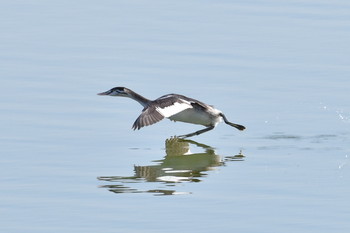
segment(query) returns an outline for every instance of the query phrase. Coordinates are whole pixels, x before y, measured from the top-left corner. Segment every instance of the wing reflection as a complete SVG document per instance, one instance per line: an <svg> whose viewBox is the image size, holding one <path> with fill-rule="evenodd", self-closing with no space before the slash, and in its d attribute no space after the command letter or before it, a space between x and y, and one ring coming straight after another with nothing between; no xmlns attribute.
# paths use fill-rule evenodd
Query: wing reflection
<svg viewBox="0 0 350 233"><path fill-rule="evenodd" d="M145 166L134 166L134 175L129 177L119 176L108 176L98 177L98 180L112 182L115 184L110 184L99 186L102 188L106 188L110 191L116 193L154 193L154 195L163 195L186 194L191 193L173 190L179 183L190 182L200 182L207 174L204 172L215 169L215 167L223 166L227 161L243 161L244 157L240 152L238 155L222 157L216 154L214 149L207 145L196 142L192 140L181 139L176 137L165 140L166 150L166 155L162 160L152 161L157 164ZM150 184L154 186L154 182L158 185L163 185L164 187L154 189L154 187L149 189L144 187ZM190 149L199 149L203 152L196 153L192 153Z"/></svg>

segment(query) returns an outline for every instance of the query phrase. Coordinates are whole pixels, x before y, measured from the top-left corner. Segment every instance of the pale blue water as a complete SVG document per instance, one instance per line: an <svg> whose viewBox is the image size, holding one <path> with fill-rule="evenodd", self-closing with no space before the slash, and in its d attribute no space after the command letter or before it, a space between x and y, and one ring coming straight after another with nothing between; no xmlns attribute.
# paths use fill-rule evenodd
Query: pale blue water
<svg viewBox="0 0 350 233"><path fill-rule="evenodd" d="M350 207L349 203L350 107L349 101L350 21L350 4L346 1L243 1L239 2L223 1L102 1L9 1L0 3L0 62L1 91L0 118L1 122L0 193L0 232L236 232L349 232ZM155 98L168 93L178 93L199 99L222 110L231 121L245 125L248 129L242 133L222 123L212 131L186 141L171 141L171 136L192 132L202 127L166 121L135 131L131 131L132 124L142 109L137 103L127 99L96 96L98 92L104 91L115 86L126 86L149 98Z"/></svg>

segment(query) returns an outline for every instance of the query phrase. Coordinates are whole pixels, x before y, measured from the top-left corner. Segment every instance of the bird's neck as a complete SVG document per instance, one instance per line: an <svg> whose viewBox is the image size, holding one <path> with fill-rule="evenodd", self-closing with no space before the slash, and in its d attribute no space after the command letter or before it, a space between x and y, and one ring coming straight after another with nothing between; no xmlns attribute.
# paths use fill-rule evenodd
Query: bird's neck
<svg viewBox="0 0 350 233"><path fill-rule="evenodd" d="M150 100L132 91L129 96L132 100L133 99L138 102L144 107L145 107L149 104Z"/></svg>

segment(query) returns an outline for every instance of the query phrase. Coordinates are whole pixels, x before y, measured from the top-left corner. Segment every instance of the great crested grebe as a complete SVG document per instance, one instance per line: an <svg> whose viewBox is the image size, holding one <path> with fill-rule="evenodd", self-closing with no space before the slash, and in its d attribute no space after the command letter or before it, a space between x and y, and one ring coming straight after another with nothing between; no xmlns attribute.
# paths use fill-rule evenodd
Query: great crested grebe
<svg viewBox="0 0 350 233"><path fill-rule="evenodd" d="M213 129L217 124L223 120L227 124L240 130L244 130L246 128L241 125L229 122L223 113L212 106L191 98L182 95L174 94L170 94L162 96L152 101L144 97L125 87L115 87L105 92L99 93L98 95L118 96L123 97L128 97L140 103L144 108L140 116L137 118L132 127L134 130L139 129L145 126L151 125L160 121L164 118L169 118L170 120L202 125L208 127L201 130L191 133L179 136L180 137L190 137L196 135L198 135Z"/></svg>

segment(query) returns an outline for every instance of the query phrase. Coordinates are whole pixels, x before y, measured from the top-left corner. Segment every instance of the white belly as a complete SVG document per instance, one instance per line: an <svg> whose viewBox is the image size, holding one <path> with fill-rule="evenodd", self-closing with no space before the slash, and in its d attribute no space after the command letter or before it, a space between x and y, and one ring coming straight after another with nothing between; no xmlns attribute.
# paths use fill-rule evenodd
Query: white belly
<svg viewBox="0 0 350 233"><path fill-rule="evenodd" d="M217 110L217 114L214 115L215 114L210 114L206 112L199 111L193 108L191 108L185 110L170 117L169 118L170 120L183 122L208 126L214 126L222 120L222 119L218 114L221 112Z"/></svg>

